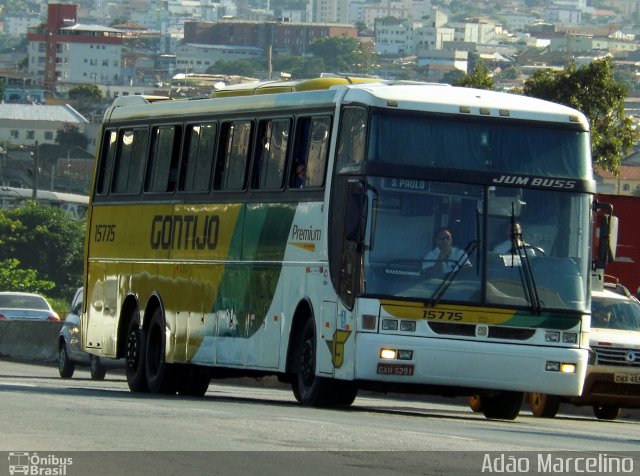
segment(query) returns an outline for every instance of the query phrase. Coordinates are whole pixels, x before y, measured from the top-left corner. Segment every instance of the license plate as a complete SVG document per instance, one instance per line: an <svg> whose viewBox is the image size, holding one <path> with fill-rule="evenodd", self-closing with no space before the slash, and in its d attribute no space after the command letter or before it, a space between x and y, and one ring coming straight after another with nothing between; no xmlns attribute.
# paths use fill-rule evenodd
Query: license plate
<svg viewBox="0 0 640 476"><path fill-rule="evenodd" d="M640 384L640 374L624 373L614 373L614 383L631 384Z"/></svg>
<svg viewBox="0 0 640 476"><path fill-rule="evenodd" d="M377 373L381 375L404 376L412 376L414 373L414 365L410 364L399 364L383 363L379 363L377 367Z"/></svg>

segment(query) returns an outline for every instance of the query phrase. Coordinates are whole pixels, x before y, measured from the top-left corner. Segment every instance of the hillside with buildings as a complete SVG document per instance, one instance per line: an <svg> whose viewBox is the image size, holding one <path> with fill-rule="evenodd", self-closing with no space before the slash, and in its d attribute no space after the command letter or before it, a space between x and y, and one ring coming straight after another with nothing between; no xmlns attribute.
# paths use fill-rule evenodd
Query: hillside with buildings
<svg viewBox="0 0 640 476"><path fill-rule="evenodd" d="M0 121L9 125L0 139L6 157L39 144L57 145L55 132L68 122L76 124L87 137L87 156L95 152L95 132L103 111L116 96L138 94L208 94L215 84L274 78L291 71L277 69L279 65L292 65L291 57L309 62L314 55L314 43L327 38L348 38L357 42L369 58L358 65L358 71L387 78L448 82L472 69L480 60L488 67L498 88L505 90L519 89L530 74L542 68L561 68L569 62L586 63L608 54L615 60L617 78L629 88L629 114L636 116L635 98L640 95L640 0L498 0L491 2L465 2L458 0L237 0L119 0L108 2L90 0L62 3L0 0L0 71L4 103L33 107L32 115L15 108L0 109ZM86 84L98 86L105 100L79 103L70 99L70 90ZM60 108L45 115L35 111L53 106ZM57 152L61 157L47 159L51 162L67 157L64 148ZM242 68L252 64L250 75Z"/></svg>

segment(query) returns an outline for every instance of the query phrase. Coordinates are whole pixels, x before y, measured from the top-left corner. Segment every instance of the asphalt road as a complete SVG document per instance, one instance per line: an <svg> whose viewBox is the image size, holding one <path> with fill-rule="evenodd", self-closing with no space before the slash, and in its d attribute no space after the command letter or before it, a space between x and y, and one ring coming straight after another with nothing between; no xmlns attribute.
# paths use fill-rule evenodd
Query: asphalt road
<svg viewBox="0 0 640 476"><path fill-rule="evenodd" d="M301 474L399 474L480 474L484 465L498 463L508 455L519 458L531 458L530 470L539 457L555 457L565 452L599 458L640 458L640 439L636 414L627 412L614 422L598 421L588 412L563 412L555 419L535 419L526 408L516 421L490 421L468 409L462 399L421 398L393 398L371 394L360 395L350 409L315 409L298 405L289 390L266 382L249 385L247 380L212 382L204 398L131 394L122 373L112 371L103 382L91 381L87 370L78 369L72 380L60 380L56 367L0 360L0 452L7 451L7 461L15 461L19 452L62 458L66 455L75 459L74 465L67 466L65 475L88 474ZM640 460L630 459L635 464L632 474L640 474ZM0 455L0 475L7 474Z"/></svg>

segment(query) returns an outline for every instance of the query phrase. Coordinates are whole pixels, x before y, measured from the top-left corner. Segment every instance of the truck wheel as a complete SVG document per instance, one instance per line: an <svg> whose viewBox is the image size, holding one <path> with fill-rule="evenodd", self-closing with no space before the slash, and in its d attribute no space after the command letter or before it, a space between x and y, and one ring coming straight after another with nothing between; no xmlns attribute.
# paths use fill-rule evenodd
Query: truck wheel
<svg viewBox="0 0 640 476"><path fill-rule="evenodd" d="M559 409L560 402L560 398L557 396L533 392L535 393L529 393L529 404L533 415L537 417L550 418L555 417Z"/></svg>
<svg viewBox="0 0 640 476"><path fill-rule="evenodd" d="M477 413L482 411L482 398L479 394L475 394L468 397L468 404L471 409L474 413Z"/></svg>
<svg viewBox="0 0 640 476"><path fill-rule="evenodd" d="M486 418L491 419L513 420L518 416L523 402L524 396L523 392L503 391L493 395L482 396L482 411Z"/></svg>
<svg viewBox="0 0 640 476"><path fill-rule="evenodd" d="M616 406L602 405L594 405L593 408L594 414L597 419L604 420L615 420L619 416L620 412L620 408Z"/></svg>

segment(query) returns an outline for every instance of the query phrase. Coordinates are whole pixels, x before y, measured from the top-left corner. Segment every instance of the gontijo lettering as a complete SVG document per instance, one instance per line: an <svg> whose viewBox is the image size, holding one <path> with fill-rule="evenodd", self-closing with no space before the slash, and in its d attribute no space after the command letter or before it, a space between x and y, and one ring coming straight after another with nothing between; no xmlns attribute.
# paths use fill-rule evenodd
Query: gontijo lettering
<svg viewBox="0 0 640 476"><path fill-rule="evenodd" d="M296 225L294 225L292 231L292 239L303 240L315 241L319 241L321 237L321 229L315 229L311 226L307 228L299 227Z"/></svg>
<svg viewBox="0 0 640 476"><path fill-rule="evenodd" d="M207 249L212 250L216 248L218 240L219 228L219 215L213 215L201 216L195 215L157 215L152 218L150 244L152 249Z"/></svg>

